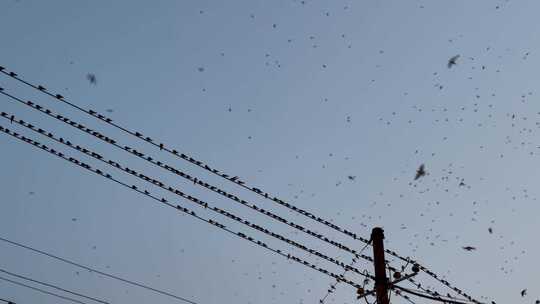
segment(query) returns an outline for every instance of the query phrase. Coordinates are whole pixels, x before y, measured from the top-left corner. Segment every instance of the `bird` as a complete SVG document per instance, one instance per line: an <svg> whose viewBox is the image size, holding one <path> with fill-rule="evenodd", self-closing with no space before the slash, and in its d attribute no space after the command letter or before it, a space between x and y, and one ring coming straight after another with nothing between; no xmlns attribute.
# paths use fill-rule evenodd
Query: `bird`
<svg viewBox="0 0 540 304"><path fill-rule="evenodd" d="M522 289L520 293L521 295L523 298L527 293L527 289L523 289L523 291Z"/></svg>
<svg viewBox="0 0 540 304"><path fill-rule="evenodd" d="M10 123L13 123L14 117L14 115L11 115L10 119Z"/></svg>
<svg viewBox="0 0 540 304"><path fill-rule="evenodd" d="M447 67L450 68L454 65L457 65L457 61L460 56L459 54L457 55L456 55L452 57L448 60Z"/></svg>
<svg viewBox="0 0 540 304"><path fill-rule="evenodd" d="M349 180L354 181L356 177L357 176L349 175L348 178Z"/></svg>
<svg viewBox="0 0 540 304"><path fill-rule="evenodd" d="M97 85L97 79L95 75L96 74L88 73L86 76L87 80L93 85Z"/></svg>
<svg viewBox="0 0 540 304"><path fill-rule="evenodd" d="M470 246L466 246L462 247L464 250L468 251L472 251L476 250L476 247Z"/></svg>
<svg viewBox="0 0 540 304"><path fill-rule="evenodd" d="M424 164L421 164L419 168L417 169L416 174L414 180L417 180L422 177L426 175L425 166Z"/></svg>
<svg viewBox="0 0 540 304"><path fill-rule="evenodd" d="M491 235L493 233L493 229L490 227L489 226L488 231Z"/></svg>

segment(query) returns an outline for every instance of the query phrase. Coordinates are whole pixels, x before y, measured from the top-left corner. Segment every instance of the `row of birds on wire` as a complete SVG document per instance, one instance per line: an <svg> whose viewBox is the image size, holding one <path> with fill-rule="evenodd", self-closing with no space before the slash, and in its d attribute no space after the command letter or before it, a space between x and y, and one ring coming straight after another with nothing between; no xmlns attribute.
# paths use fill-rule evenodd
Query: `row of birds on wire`
<svg viewBox="0 0 540 304"><path fill-rule="evenodd" d="M164 150L209 171L230 181L244 187L265 198L271 200L296 212L312 219L355 239L363 239L355 234L319 217L317 217L311 213L296 207L277 198L270 195L255 187L251 187L245 186L245 182L241 181L237 176L232 177L212 168L200 161L186 155L180 153L173 149L167 148L162 143L156 144L151 138L143 136L140 132L131 132L124 129L128 133L137 137L157 147L162 151ZM21 102L52 117L54 117L70 125L86 132L111 144L116 144L116 141L102 134L77 123L72 120L60 115L54 115L50 110L32 102L25 102L20 99L6 93L2 89L2 94L9 97L14 97L14 100ZM91 110L81 110L107 123L117 127L110 118L108 118ZM40 91L45 93L61 101L66 101L62 95L49 93L43 86L38 86L27 83L29 85ZM124 149L132 153L149 161L153 161L153 159L141 153L126 146ZM31 142L33 145L38 146L45 151L50 152L58 156L64 155L46 146ZM426 175L425 165L421 165L416 173L415 180L421 178ZM90 166L84 163L77 161L73 158L66 159L86 169L92 170ZM13 72L6 72L4 68L1 68L0 71L9 76L20 81L17 74ZM454 291L463 296L470 299L471 301L475 301L469 296L457 288L453 287ZM410 259L403 257L392 251L386 251L403 260L410 261ZM194 178L194 183L202 185L214 189L211 186ZM337 262L337 264L345 268L345 270L352 270L355 268L347 267L343 262ZM100 170L96 170L95 173L111 179L111 175L106 175ZM433 277L437 279L436 275L428 270L424 267L420 268ZM40 133L44 133L52 139L53 135L41 129L36 129ZM209 220L210 223L221 228L225 228L224 226L212 220ZM100 155L94 152L88 153L98 159L103 159ZM317 237L331 243L334 242L316 233ZM14 122L14 116L6 114L3 116ZM342 250L347 247L336 242L333 243ZM335 278L345 282L348 282L338 275L332 274ZM260 209L263 213L275 218L276 215L266 213L265 209ZM152 184L163 187L165 186L156 180ZM225 193L224 195L234 200L235 196ZM228 213L224 213L229 215L228 217L234 219L240 219ZM451 287L450 283L440 279L446 285ZM164 203L169 202L163 198L158 199ZM12 132L7 134L16 136L18 133ZM292 226L298 229L299 225L293 223ZM362 271L356 270L354 271L360 274L365 274ZM3 132L11 132L7 129L3 128ZM166 168L174 171L174 168L167 166ZM184 195L180 195L185 198L189 198L191 196ZM216 188L215 190L219 193L223 191ZM209 207L203 203L200 204L206 208ZM261 247L268 247L263 242ZM306 262L295 260L305 265ZM173 190L173 193L177 193L178 190ZM148 195L146 189L143 193ZM136 188L130 187L134 190L139 190ZM310 267L315 268L312 263ZM318 257L325 257L322 254ZM352 285L359 288L359 285ZM362 240L369 242L367 239ZM24 125L28 127L30 124ZM328 258L332 261L334 259Z"/></svg>

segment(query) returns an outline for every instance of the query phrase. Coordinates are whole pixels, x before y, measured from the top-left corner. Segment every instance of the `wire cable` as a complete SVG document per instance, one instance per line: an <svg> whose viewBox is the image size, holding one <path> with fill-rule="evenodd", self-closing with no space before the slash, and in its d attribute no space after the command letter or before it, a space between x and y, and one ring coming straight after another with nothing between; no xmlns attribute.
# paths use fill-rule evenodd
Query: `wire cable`
<svg viewBox="0 0 540 304"><path fill-rule="evenodd" d="M444 303L459 304L470 304L470 302L462 302L451 299L444 299L440 297L436 297L429 295L424 294L410 289L404 288L396 285L392 287L395 288L407 293L420 297Z"/></svg>
<svg viewBox="0 0 540 304"><path fill-rule="evenodd" d="M2 269L0 267L0 272L28 281L52 288L71 294L77 296L103 304L110 304L109 302L92 297L84 295L83 294L68 290L54 285L49 283L47 283L34 279L7 271L8 270Z"/></svg>
<svg viewBox="0 0 540 304"><path fill-rule="evenodd" d="M146 137L141 133L128 130L127 128L113 122L113 120L92 110L86 110L79 106L69 101L62 95L48 92L44 86L33 84L21 78L14 72L7 72L4 66L0 66L0 73L18 81L76 109L102 121L122 131L156 147L203 169L211 173L236 184L241 187L276 203L304 216L309 218L348 236L366 243L368 240L317 216L312 213L296 207L258 188L249 186L237 176L231 177L229 175L212 168L203 162L196 159L184 153L180 153L174 149L166 147L163 143L156 143L151 137ZM425 267L420 265L417 261L413 261L420 266L420 270L426 273L444 285L465 297L476 303L481 303L463 291L453 286L447 281L439 279L436 274ZM406 262L412 261L409 257L404 257L391 250L385 249L385 252Z"/></svg>
<svg viewBox="0 0 540 304"><path fill-rule="evenodd" d="M359 254L353 249L345 245L328 238L324 235L311 230L283 218L271 212L227 192L202 180L181 171L167 164L157 160L127 146L122 146L118 144L116 140L95 131L73 120L61 115L56 114L49 109L30 101L25 101L17 97L5 92L0 87L0 94L42 113L107 143L121 150L129 153L143 160L166 170L195 184L203 187L244 206L300 231L316 238L342 250L346 251L358 257L358 256L370 262L374 262L369 256ZM15 122L43 135L52 136L49 133L40 128L36 130L34 126L21 120L19 121L15 120L15 116L2 111L2 116L6 119L10 120L11 123ZM101 155L92 152L92 157L97 157L101 158ZM69 141L64 143L63 138L61 144L66 144L73 148ZM388 265L389 268L395 271L395 268ZM116 162L108 163L116 166Z"/></svg>
<svg viewBox="0 0 540 304"><path fill-rule="evenodd" d="M6 300L2 298L0 298L0 301L4 302L8 304L15 304L17 303L7 300Z"/></svg>
<svg viewBox="0 0 540 304"><path fill-rule="evenodd" d="M167 296L179 300L192 304L198 304L195 302L190 300L173 294L165 291L159 290L150 286L146 285L142 283L138 283L131 280L126 279L119 276L107 273L81 264L38 249L1 237L0 236L0 240L7 243L48 257L89 271L113 279L135 286Z"/></svg>
<svg viewBox="0 0 540 304"><path fill-rule="evenodd" d="M67 146L95 159L113 167L117 169L125 172L174 194L213 212L220 214L251 228L262 232L272 237L285 242L309 253L317 256L323 259L361 275L373 278L371 275L351 266L347 267L344 263L327 255L323 254L316 250L307 247L299 243L275 233L265 228L245 220L227 211L217 207L213 207L206 202L185 193L177 189L167 185L156 179L149 177L127 167L123 166L118 162L104 159L103 157L96 153L83 147L74 144L61 138L56 138L53 134L35 126L23 121L15 118L15 116L1 111L0 117L3 117L22 126L47 137L50 139ZM260 210L265 214L266 210ZM371 257L365 256L366 260Z"/></svg>
<svg viewBox="0 0 540 304"><path fill-rule="evenodd" d="M326 299L330 294L334 292L335 288L339 283L340 282L336 280L336 282L335 283L330 285L330 289L327 290L327 292L324 297L319 300L319 304L323 304ZM356 256L355 259L354 257L349 265L350 266L352 267L357 261L357 260ZM368 246L368 244L365 244L365 245L359 252L360 255ZM348 272L347 268L346 271L345 269L341 275L342 276L346 276L344 275Z"/></svg>
<svg viewBox="0 0 540 304"><path fill-rule="evenodd" d="M274 249L270 247L265 243L248 236L240 232L235 232L228 228L224 225L212 219L206 219L198 215L193 211L180 205L175 205L162 198L152 195L148 190L140 190L134 185L131 186L119 180L114 178L109 174L97 169L93 169L91 166L72 157L67 157L62 153L48 147L34 140L28 138L1 126L0 127L0 131L10 136L51 154L100 176L110 180L124 187L146 196L161 204L175 209L199 220L210 224L238 237L249 241L250 242L302 265L306 266L326 275L342 281L356 288L361 286L357 284L323 268L317 266L293 255L289 253L284 253L280 250Z"/></svg>
<svg viewBox="0 0 540 304"><path fill-rule="evenodd" d="M6 281L16 285L31 289L35 291L49 295L68 301L81 304L89 304L78 300L54 293L35 287L22 283L5 278L0 276L0 280Z"/></svg>

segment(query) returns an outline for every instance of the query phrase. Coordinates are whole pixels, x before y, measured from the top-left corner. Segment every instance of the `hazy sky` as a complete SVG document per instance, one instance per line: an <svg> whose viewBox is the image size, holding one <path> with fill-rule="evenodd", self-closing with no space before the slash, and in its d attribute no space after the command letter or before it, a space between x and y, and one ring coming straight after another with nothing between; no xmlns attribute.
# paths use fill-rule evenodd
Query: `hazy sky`
<svg viewBox="0 0 540 304"><path fill-rule="evenodd" d="M103 112L122 125L146 134L285 200L368 238L374 226L384 226L387 248L415 258L472 296L499 303L533 303L540 295L537 260L540 250L536 237L540 225L538 199L540 106L537 95L540 38L539 1L508 1L320 1L257 1L113 1L1 0L0 5L0 64L30 81L42 84L81 106ZM205 304L230 303L317 303L333 280L190 217L179 214L133 192L0 133L2 202L0 212L0 237L11 239ZM0 95L0 109L161 180L231 212L349 263L351 256L161 170ZM116 303L174 303L178 301L96 275L0 242L0 268ZM1 75L0 87L24 99L30 99L172 165L230 191L247 200L358 249L363 245L287 210L126 135ZM255 237L277 248L294 253L340 274L341 270L278 241L186 202L195 211ZM21 303L63 303L58 299L0 281L0 296ZM1 119L0 123L92 164L129 183L144 183ZM326 303L356 303L354 289L341 283ZM417 280L444 293L448 291L422 274ZM423 162L429 175L414 182L415 171ZM173 201L184 202L172 194L145 186ZM447 69L448 58L459 54L457 65ZM86 79L88 72L97 75L96 86ZM372 265L362 262L355 266L372 271ZM477 251L463 251L462 246L477 246ZM392 303L408 303L393 295ZM529 289L526 298L519 295L523 288ZM361 283L359 276L348 277Z"/></svg>

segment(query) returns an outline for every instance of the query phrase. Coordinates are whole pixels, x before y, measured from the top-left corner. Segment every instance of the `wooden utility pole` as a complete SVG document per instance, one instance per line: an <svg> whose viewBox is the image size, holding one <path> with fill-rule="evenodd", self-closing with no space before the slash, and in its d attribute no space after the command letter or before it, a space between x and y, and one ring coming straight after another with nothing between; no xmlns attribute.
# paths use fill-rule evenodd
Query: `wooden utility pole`
<svg viewBox="0 0 540 304"><path fill-rule="evenodd" d="M373 246L374 265L375 273L375 290L376 292L377 304L389 304L388 293L388 279L386 275L386 269L384 251L384 246L383 242L384 238L384 233L383 229L379 227L376 227L372 229L371 239Z"/></svg>

